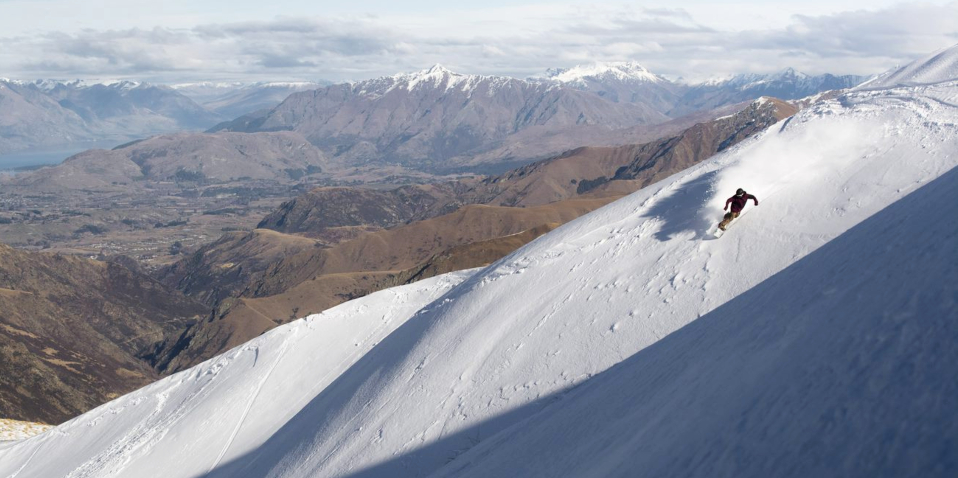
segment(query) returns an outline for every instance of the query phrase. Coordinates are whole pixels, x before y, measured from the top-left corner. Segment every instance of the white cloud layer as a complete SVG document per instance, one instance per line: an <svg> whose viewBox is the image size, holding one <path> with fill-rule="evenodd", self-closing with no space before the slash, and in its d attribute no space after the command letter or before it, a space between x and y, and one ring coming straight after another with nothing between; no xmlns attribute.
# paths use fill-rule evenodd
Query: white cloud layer
<svg viewBox="0 0 958 478"><path fill-rule="evenodd" d="M358 79L424 68L436 62L466 73L502 74L521 77L539 74L545 69L595 61L637 60L656 73L695 80L744 72L772 72L789 66L808 73L865 74L876 73L926 53L958 43L958 2L893 4L878 9L835 11L850 2L805 3L805 13L787 14L788 6L742 0L718 10L713 4L690 2L685 8L643 7L627 4L598 5L566 4L555 6L534 5L406 13L287 16L251 21L204 22L210 15L173 14L154 20L164 26L151 26L149 18L139 14L123 28L92 28L86 23L46 25L59 30L10 29L17 35L0 37L0 76L19 78L133 78L161 82L228 79L249 80L272 79ZM0 14L16 5L25 8L26 2L0 0ZM32 8L52 8L58 0L31 2ZM235 12L221 17L227 20L240 18Z"/></svg>

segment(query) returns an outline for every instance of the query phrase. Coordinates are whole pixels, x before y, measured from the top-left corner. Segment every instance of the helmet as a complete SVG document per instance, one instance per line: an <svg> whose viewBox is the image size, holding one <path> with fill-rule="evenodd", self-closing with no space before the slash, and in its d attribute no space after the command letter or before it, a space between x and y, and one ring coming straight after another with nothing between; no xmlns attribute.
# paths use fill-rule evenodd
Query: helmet
<svg viewBox="0 0 958 478"><path fill-rule="evenodd" d="M741 188L740 188L736 190L736 195L740 195L745 194L745 190Z"/></svg>

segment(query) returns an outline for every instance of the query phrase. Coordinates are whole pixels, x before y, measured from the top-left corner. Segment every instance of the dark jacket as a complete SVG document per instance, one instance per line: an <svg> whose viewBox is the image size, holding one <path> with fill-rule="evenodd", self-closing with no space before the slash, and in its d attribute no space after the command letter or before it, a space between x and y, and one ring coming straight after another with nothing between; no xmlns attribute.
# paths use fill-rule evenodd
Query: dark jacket
<svg viewBox="0 0 958 478"><path fill-rule="evenodd" d="M740 212L746 204L748 199L752 199L757 207L758 202L754 195L745 193L745 194L734 196L728 199L724 208L722 209L727 209L731 203L731 212L736 213Z"/></svg>

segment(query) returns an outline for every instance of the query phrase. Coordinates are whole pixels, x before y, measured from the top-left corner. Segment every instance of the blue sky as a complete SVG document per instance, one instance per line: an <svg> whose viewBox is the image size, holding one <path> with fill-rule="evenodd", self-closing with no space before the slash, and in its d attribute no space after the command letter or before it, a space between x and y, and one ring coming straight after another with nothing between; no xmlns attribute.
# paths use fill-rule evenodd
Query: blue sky
<svg viewBox="0 0 958 478"><path fill-rule="evenodd" d="M739 0L732 2L680 1L606 2L485 0L474 5L436 0L396 1L263 1L109 0L79 4L69 0L0 0L0 76L20 79L129 78L160 82L219 80L350 80L421 69L438 62L456 71L525 77L552 67L565 67L596 61L636 60L657 73L694 80L746 72L766 73L790 67L809 73L874 74L932 51L958 43L958 0L905 3L884 0L782 1Z"/></svg>

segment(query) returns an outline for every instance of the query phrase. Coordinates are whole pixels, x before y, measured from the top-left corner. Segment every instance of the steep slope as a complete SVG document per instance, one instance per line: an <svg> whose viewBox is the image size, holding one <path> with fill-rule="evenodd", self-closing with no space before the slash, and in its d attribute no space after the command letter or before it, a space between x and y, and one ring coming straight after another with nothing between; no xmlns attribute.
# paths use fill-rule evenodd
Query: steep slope
<svg viewBox="0 0 958 478"><path fill-rule="evenodd" d="M918 59L902 68L891 70L861 85L858 89L880 89L901 86L912 86L950 81L958 76L958 44L933 53L925 57Z"/></svg>
<svg viewBox="0 0 958 478"><path fill-rule="evenodd" d="M541 134L585 126L600 126L606 130L667 121L667 117L645 105L612 103L594 94L559 87L551 82L528 81L502 77L457 74L437 65L427 70L349 84L336 85L292 95L280 105L257 119L244 118L220 128L232 131L296 131L346 164L360 164L370 161L402 164L421 169L450 168L449 158L478 153L493 148L508 137L528 129L535 129Z"/></svg>
<svg viewBox="0 0 958 478"><path fill-rule="evenodd" d="M344 476L400 476L463 472L474 462L477 474L503 464L519 469L536 449L519 448L566 424L547 418L570 417L572 428L548 436L560 454L578 436L583 450L609 450L588 474L617 475L630 463L646 463L665 474L702 473L761 475L770 465L787 475L814 475L817 455L828 470L850 470L864 462L879 474L950 476L955 466L943 448L957 439L947 414L954 394L954 224L957 109L958 82L930 87L854 93L806 110L788 122L723 154L553 231L450 289L429 281L375 294L323 314L274 330L222 357L166 379L80 417L51 432L0 449L0 473L22 476L138 476L162 466L168 476ZM748 209L719 240L705 240L721 213L718 207L736 186L758 194L762 206ZM411 305L409 289L432 288L432 296ZM707 320L661 343L661 338L702 317ZM617 411L626 423L598 431ZM799 382L763 392L764 377L773 388L792 376ZM608 390L610 409L590 407ZM716 428L729 433L730 440L714 441ZM613 369L617 364L658 341L656 346ZM875 214L914 192L914 199ZM912 314L930 317L919 326Z"/></svg>
<svg viewBox="0 0 958 478"><path fill-rule="evenodd" d="M31 440L13 444L0 443L0 467L5 475L15 474L20 477L65 475L67 468L74 470L76 476L153 476L159 468L154 463L142 468L131 462L124 464L110 460L87 460L93 455L112 456L122 448L141 458L149 456L157 458L164 454L154 446L169 449L172 429L188 430L196 423L206 423L207 440L174 439L173 448L187 446L192 451L178 454L176 460L167 462L162 468L167 476L200 475L230 456L227 452L233 446L248 449L261 441L258 435L262 427L277 429L372 347L406 321L423 306L439 298L471 274L467 272L451 274L374 294L359 302L349 303L262 337L266 342L250 344L223 355L190 372L178 374L128 395L132 401L104 405L96 410L119 417L137 411L150 415L148 421L133 429L115 428L106 434L84 415L70 423L82 422L97 429L99 437L73 448L59 450L71 456L63 461L50 460L24 448ZM230 390L244 394L243 399L218 402L214 397ZM272 405L252 413L251 405L261 398L272 401ZM314 381L308 385L298 380L271 381L285 376L294 377L312 376ZM280 396L296 404L287 408L274 399ZM44 441L58 433L53 431L33 438ZM222 436L219 428L225 425L233 431ZM110 441L124 435L124 445ZM156 403L154 393L162 396L162 403ZM163 410L178 410L168 416ZM183 473L188 468L196 473Z"/></svg>
<svg viewBox="0 0 958 478"><path fill-rule="evenodd" d="M958 426L953 419L958 386L958 243L958 221L941 219L958 217L958 169L954 169L871 217L764 282L563 395L521 423L483 441L434 476L476 477L497 476L631 476L637 469L650 476L717 477L894 476L953 476L958 470L953 452ZM358 475L375 476L376 466Z"/></svg>
<svg viewBox="0 0 958 478"><path fill-rule="evenodd" d="M381 343L265 443L220 468L218 477L243 472L284 476L337 475L392 476L406 474L425 475L456 463L458 454L501 433L513 432L562 392L601 372L771 277L879 211L957 166L958 141L950 127L958 116L954 103L958 84L942 87L851 95L802 112L790 122L711 160L554 231L480 273L433 305ZM736 186L758 193L762 205L747 211L720 240L703 241L722 212L717 208ZM832 290L798 282L814 292L813 299L829 301ZM926 245L910 242L913 230L895 232L918 251ZM604 439L630 442L629 436L615 435ZM932 401L948 397L929 389ZM669 387L655 392L676 399ZM669 374L675 371L662 367L653 373ZM827 434L827 423L812 429ZM933 384L948 377L936 374ZM946 275L935 283L948 284ZM893 284L914 291L909 284Z"/></svg>
<svg viewBox="0 0 958 478"><path fill-rule="evenodd" d="M68 256L20 251L0 244L0 417L59 423L111 399L160 378L145 361L138 358L153 342L209 312L206 308L147 277L117 265Z"/></svg>

